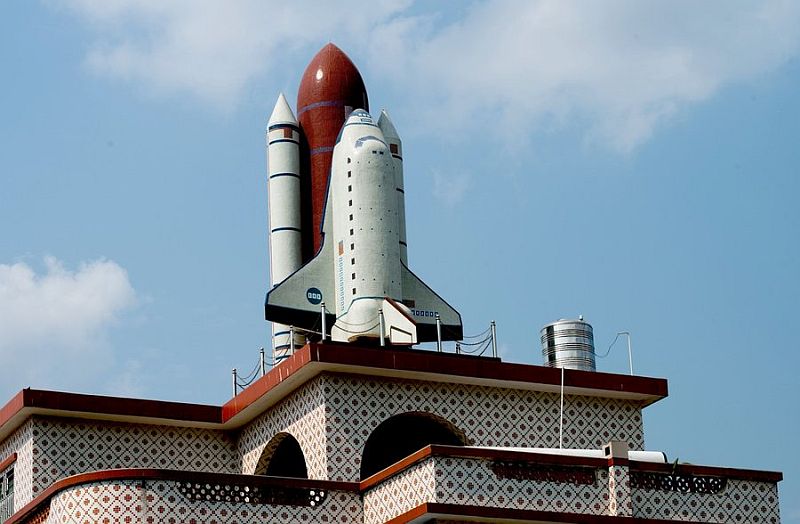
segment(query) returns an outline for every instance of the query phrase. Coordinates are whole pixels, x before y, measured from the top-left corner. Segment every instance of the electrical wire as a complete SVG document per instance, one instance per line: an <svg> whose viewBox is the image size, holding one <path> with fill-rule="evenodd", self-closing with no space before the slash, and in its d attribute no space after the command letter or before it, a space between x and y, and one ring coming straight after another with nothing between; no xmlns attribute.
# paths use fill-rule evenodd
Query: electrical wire
<svg viewBox="0 0 800 524"><path fill-rule="evenodd" d="M491 337L488 337L477 344L473 344L474 348L470 350L460 349L461 353L482 356L487 350L491 343ZM460 345L461 346L465 345L462 342Z"/></svg>
<svg viewBox="0 0 800 524"><path fill-rule="evenodd" d="M336 324L343 324L355 328L364 325L372 323L379 319L380 313L372 318L363 322L359 323L351 323L344 321L341 317L336 320Z"/></svg>
<svg viewBox="0 0 800 524"><path fill-rule="evenodd" d="M355 331L351 331L339 326L336 328L347 333L354 334L360 334L367 333L371 331L380 326L380 323L375 324L369 328L363 330Z"/></svg>
<svg viewBox="0 0 800 524"><path fill-rule="evenodd" d="M619 338L622 333L617 333L613 341L612 342L608 347L605 353L601 355L596 353L595 356L597 358L604 358L608 356L613 346L615 345Z"/></svg>
<svg viewBox="0 0 800 524"><path fill-rule="evenodd" d="M482 332L476 335L469 336L465 336L464 335L463 340L472 339L476 339L484 336L488 334L491 330L491 326Z"/></svg>

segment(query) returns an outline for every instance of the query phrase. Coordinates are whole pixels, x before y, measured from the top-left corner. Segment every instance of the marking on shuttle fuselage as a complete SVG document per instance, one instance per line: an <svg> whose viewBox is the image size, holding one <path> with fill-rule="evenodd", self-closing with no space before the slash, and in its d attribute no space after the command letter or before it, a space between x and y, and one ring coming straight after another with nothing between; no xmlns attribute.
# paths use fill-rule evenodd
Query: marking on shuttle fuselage
<svg viewBox="0 0 800 524"><path fill-rule="evenodd" d="M321 303L323 298L322 293L318 288L312 287L307 290L306 295L308 301L313 305L317 305Z"/></svg>
<svg viewBox="0 0 800 524"><path fill-rule="evenodd" d="M435 318L437 311L422 310L411 308L410 310L413 316L429 318Z"/></svg>
<svg viewBox="0 0 800 524"><path fill-rule="evenodd" d="M343 256L339 255L337 258L337 268L338 288L339 292L338 301L338 311L344 311L345 290L344 283L344 268Z"/></svg>
<svg viewBox="0 0 800 524"><path fill-rule="evenodd" d="M357 139L354 146L355 148L359 148L363 146L365 142L369 141L370 140L374 140L379 142L385 146L386 145L384 141L377 137L372 135L366 135L368 136L363 136Z"/></svg>

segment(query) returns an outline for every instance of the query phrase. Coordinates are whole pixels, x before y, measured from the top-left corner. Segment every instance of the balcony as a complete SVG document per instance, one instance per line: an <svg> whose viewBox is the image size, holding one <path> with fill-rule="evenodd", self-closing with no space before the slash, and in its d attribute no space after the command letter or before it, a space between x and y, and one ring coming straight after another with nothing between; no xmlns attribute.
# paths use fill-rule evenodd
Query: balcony
<svg viewBox="0 0 800 524"><path fill-rule="evenodd" d="M481 448L464 448L444 446L430 446L361 482L364 495L364 523L371 524L387 522L427 522L433 519L498 519L526 522L620 522L621 518L638 517L651 521L779 523L777 484L783 477L780 473L762 472L693 466L636 462L620 456L604 459Z"/></svg>

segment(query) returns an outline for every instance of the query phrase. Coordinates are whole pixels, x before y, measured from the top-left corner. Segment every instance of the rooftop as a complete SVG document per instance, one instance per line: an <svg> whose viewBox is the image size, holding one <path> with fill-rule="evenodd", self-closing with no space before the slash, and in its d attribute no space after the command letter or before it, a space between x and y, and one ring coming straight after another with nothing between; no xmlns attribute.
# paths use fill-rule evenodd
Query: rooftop
<svg viewBox="0 0 800 524"><path fill-rule="evenodd" d="M222 406L93 395L24 388L0 409L0 440L5 438L31 416L41 415L122 422L222 429L239 428L319 374L329 372L502 387L548 392L559 392L561 383L561 370L542 366L508 363L496 358L448 354L422 350L373 348L331 343L309 343ZM568 369L564 371L564 394L636 400L648 405L666 397L668 392L666 379Z"/></svg>

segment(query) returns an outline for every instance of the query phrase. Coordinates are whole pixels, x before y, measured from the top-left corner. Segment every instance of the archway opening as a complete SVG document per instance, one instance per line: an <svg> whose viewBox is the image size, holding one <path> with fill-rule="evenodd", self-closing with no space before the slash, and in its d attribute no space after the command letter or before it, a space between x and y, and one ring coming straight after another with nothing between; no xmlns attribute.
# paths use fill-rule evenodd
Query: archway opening
<svg viewBox="0 0 800 524"><path fill-rule="evenodd" d="M256 475L262 475L301 478L308 478L307 468L305 458L299 443L293 436L287 433L279 433L272 438L265 448L260 457L255 471Z"/></svg>
<svg viewBox="0 0 800 524"><path fill-rule="evenodd" d="M410 412L393 416L381 423L372 433L366 441L362 457L360 475L362 480L380 471L424 447L431 444L462 446L468 443L464 433L447 420L429 413L419 412Z"/></svg>

